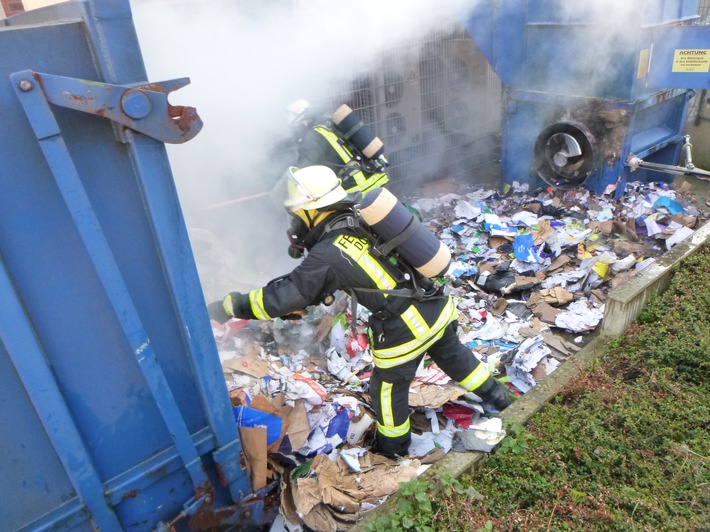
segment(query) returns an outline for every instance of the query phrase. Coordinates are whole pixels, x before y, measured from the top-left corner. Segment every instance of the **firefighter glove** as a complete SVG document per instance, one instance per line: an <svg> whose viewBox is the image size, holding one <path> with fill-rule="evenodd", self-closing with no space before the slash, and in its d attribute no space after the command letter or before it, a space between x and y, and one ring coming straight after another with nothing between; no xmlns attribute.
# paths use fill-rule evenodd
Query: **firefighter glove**
<svg viewBox="0 0 710 532"><path fill-rule="evenodd" d="M254 315L251 309L251 304L249 294L245 294L238 292L232 292L226 296L223 301L223 306L226 313L235 318L246 319L253 319Z"/></svg>
<svg viewBox="0 0 710 532"><path fill-rule="evenodd" d="M485 399L497 410L501 411L512 404L511 391L502 383L494 379L494 385Z"/></svg>
<svg viewBox="0 0 710 532"><path fill-rule="evenodd" d="M222 324L226 323L229 319L233 318L224 309L223 301L221 300L210 303L207 307L210 319Z"/></svg>

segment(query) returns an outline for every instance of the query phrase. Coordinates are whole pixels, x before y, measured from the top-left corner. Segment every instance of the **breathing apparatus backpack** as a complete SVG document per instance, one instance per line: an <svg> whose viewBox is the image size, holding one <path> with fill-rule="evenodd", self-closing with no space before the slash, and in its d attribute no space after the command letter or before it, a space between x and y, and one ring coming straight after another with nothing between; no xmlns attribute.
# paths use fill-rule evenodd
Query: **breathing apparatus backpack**
<svg viewBox="0 0 710 532"><path fill-rule="evenodd" d="M384 259L397 268L411 287L396 288L389 290L369 288L358 288L350 290L353 312L357 304L356 292L377 292L395 296L425 300L444 297L448 294L445 285L436 279L446 273L451 261L450 251L397 197L384 188L376 188L366 193L362 201L351 210L335 218L326 225L324 234L337 229L345 227L356 230L361 236L368 240L372 254L376 257Z"/></svg>
<svg viewBox="0 0 710 532"><path fill-rule="evenodd" d="M384 145L381 139L374 134L364 123L357 113L346 104L342 104L331 116L334 132L343 144L347 146L350 151L354 152L355 162L361 164L363 170L370 172L384 172L389 163L384 154Z"/></svg>

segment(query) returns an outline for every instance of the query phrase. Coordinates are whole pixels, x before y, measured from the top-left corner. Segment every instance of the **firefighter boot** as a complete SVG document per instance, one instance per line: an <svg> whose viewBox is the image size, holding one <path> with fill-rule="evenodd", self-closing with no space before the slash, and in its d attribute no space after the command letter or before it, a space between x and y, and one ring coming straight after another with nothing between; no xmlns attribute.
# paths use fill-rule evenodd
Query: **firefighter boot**
<svg viewBox="0 0 710 532"><path fill-rule="evenodd" d="M372 444L371 452L378 454L395 461L399 461L408 455L408 449L410 441L410 437L403 441L398 441L402 438L397 439L387 438L377 433L373 446Z"/></svg>

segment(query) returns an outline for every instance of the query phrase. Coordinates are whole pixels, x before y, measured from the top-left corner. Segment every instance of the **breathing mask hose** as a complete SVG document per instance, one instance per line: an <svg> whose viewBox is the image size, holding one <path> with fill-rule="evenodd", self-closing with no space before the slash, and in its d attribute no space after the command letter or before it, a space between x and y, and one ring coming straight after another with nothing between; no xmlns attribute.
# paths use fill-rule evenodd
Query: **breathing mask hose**
<svg viewBox="0 0 710 532"><path fill-rule="evenodd" d="M294 259L299 259L303 257L304 253L304 252L303 248L299 247L295 247L293 244L289 246L287 251L289 256Z"/></svg>
<svg viewBox="0 0 710 532"><path fill-rule="evenodd" d="M304 254L304 247L303 243L308 233L308 227L301 219L294 215L291 215L289 227L287 231L287 236L289 241L288 254L291 258L298 259L302 258Z"/></svg>

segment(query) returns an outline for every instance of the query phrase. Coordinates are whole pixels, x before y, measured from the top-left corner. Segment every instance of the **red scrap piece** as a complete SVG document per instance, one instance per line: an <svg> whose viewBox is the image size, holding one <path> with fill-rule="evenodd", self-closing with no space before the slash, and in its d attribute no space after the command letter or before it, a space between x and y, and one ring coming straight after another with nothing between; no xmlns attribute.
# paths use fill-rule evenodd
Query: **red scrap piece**
<svg viewBox="0 0 710 532"><path fill-rule="evenodd" d="M509 390L516 396L518 396L518 397L523 395L523 393L518 390L509 382L503 382L504 386L505 384Z"/></svg>
<svg viewBox="0 0 710 532"><path fill-rule="evenodd" d="M456 427L466 430L469 428L476 411L463 405L451 403L445 403L442 408L444 416L448 419L452 419Z"/></svg>
<svg viewBox="0 0 710 532"><path fill-rule="evenodd" d="M350 358L355 358L358 354L363 352L367 349L369 344L369 340L367 335L362 333L356 335L355 342L351 339L346 345L346 350ZM353 347L354 342L357 346L357 353Z"/></svg>
<svg viewBox="0 0 710 532"><path fill-rule="evenodd" d="M230 319L225 325L225 339L233 336L240 330L249 324L249 320L239 319Z"/></svg>

